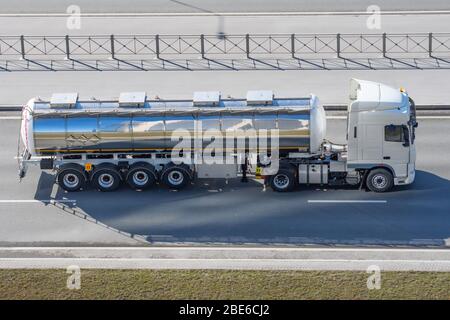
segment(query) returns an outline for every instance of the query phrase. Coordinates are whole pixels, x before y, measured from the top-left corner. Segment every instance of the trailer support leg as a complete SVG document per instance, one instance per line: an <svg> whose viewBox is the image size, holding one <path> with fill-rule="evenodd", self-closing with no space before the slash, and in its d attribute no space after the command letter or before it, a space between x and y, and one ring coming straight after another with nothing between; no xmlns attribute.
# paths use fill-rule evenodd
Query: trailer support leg
<svg viewBox="0 0 450 320"><path fill-rule="evenodd" d="M245 156L243 164L241 165L242 175L241 182L246 183L248 182L247 173L248 165L248 161L247 156Z"/></svg>

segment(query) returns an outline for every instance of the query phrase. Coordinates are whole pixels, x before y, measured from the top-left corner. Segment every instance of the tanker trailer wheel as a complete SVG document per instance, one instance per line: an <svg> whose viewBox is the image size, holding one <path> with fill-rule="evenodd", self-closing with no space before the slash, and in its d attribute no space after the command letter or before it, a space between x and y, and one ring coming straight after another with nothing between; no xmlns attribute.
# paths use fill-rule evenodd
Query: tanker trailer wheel
<svg viewBox="0 0 450 320"><path fill-rule="evenodd" d="M274 175L271 176L270 179L269 183L271 187L274 191L281 192L288 192L293 190L297 184L296 181L297 177L296 179L295 169L293 168L280 168L278 172Z"/></svg>
<svg viewBox="0 0 450 320"><path fill-rule="evenodd" d="M107 192L114 191L119 188L121 181L121 176L118 170L115 165L109 164L99 164L94 170L92 174L91 182L94 187L98 190L103 192Z"/></svg>
<svg viewBox="0 0 450 320"><path fill-rule="evenodd" d="M57 181L59 186L65 190L69 192L74 192L79 190L85 187L86 183L86 177L82 170L84 170L80 166L76 165L69 165L62 166L59 170L57 176Z"/></svg>
<svg viewBox="0 0 450 320"><path fill-rule="evenodd" d="M169 164L164 168L161 176L161 180L163 184L169 188L174 189L181 189L191 182L191 178L190 171L189 167L183 165L179 165Z"/></svg>
<svg viewBox="0 0 450 320"><path fill-rule="evenodd" d="M155 168L151 164L143 163L136 163L131 166L127 174L126 180L130 187L136 190L144 190L156 184L157 178L157 174Z"/></svg>
<svg viewBox="0 0 450 320"><path fill-rule="evenodd" d="M369 173L366 180L366 184L369 189L374 192L384 192L388 191L393 187L394 181L392 174L391 174L388 170L384 169L379 168L381 169L375 169L369 172Z"/></svg>

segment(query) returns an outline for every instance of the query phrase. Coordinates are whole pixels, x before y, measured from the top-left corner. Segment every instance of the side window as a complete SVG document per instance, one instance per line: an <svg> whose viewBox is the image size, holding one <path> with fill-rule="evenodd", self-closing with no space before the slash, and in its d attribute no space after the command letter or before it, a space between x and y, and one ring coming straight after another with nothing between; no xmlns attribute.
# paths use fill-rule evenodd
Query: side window
<svg viewBox="0 0 450 320"><path fill-rule="evenodd" d="M387 125L389 126L385 126L385 141L394 142L404 142L403 133L403 129L401 125Z"/></svg>

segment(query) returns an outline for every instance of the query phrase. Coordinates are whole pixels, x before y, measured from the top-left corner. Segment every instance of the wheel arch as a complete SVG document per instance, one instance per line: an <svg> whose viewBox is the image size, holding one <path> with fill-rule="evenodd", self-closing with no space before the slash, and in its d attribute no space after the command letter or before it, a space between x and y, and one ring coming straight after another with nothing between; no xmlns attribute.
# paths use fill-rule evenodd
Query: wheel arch
<svg viewBox="0 0 450 320"><path fill-rule="evenodd" d="M347 167L358 171L362 171L364 170L368 172L369 172L376 169L384 169L388 171L394 178L396 177L395 172L395 170L390 165L386 164L348 164Z"/></svg>
<svg viewBox="0 0 450 320"><path fill-rule="evenodd" d="M90 177L91 181L93 177L99 170L106 169L110 169L118 173L121 181L125 180L124 179L123 175L120 170L118 166L112 163L106 162L102 162L101 164L95 165L90 175Z"/></svg>

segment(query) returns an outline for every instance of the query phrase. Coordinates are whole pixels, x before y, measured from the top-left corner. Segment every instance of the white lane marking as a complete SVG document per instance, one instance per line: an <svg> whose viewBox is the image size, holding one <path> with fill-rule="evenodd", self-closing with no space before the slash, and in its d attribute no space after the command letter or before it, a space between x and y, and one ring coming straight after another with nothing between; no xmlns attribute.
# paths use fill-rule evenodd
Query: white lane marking
<svg viewBox="0 0 450 320"><path fill-rule="evenodd" d="M2 116L1 115L0 120L21 120L21 117L17 116Z"/></svg>
<svg viewBox="0 0 450 320"><path fill-rule="evenodd" d="M47 200L0 200L0 204L15 203L76 203L76 200L59 200L49 199Z"/></svg>
<svg viewBox="0 0 450 320"><path fill-rule="evenodd" d="M387 200L308 200L308 203L387 203Z"/></svg>
<svg viewBox="0 0 450 320"><path fill-rule="evenodd" d="M86 17L129 17L176 16L219 16L217 15L226 16L314 16L318 15L322 16L333 15L364 15L364 16L373 14L372 12L362 11L319 11L301 12L296 11L292 12L162 12L156 13L152 12L138 13L83 13L79 16ZM380 15L419 15L428 14L432 15L439 14L450 14L450 10L404 10L402 11L382 11ZM0 17L67 17L70 15L66 13L2 13Z"/></svg>

